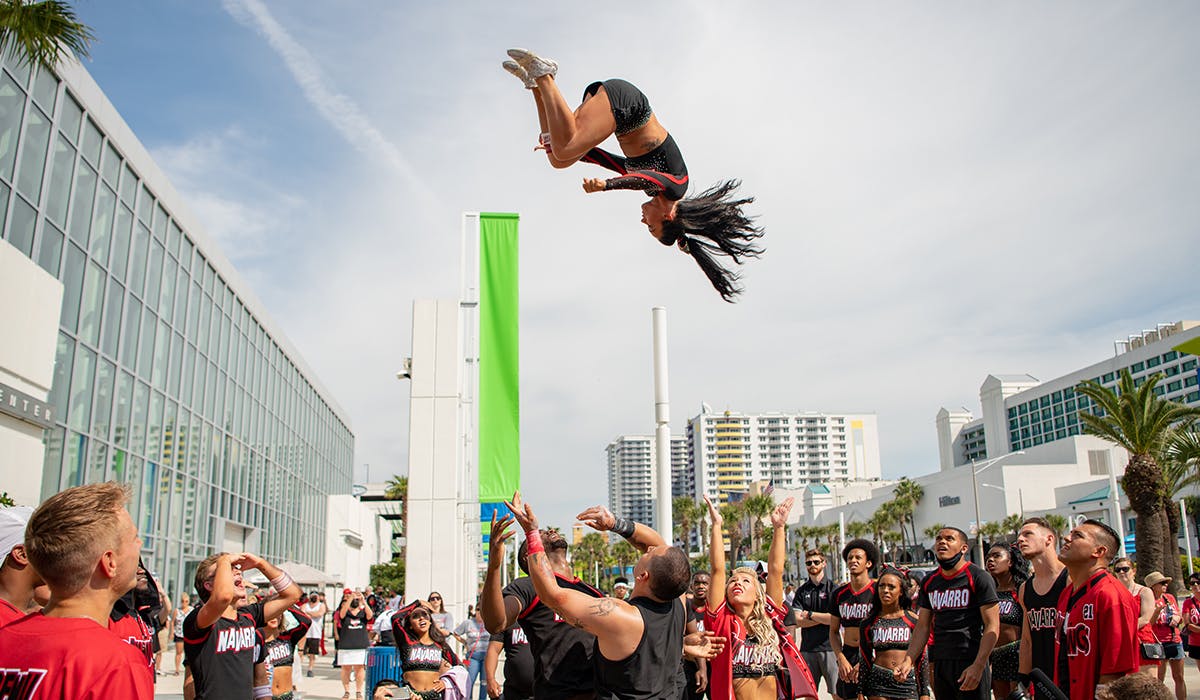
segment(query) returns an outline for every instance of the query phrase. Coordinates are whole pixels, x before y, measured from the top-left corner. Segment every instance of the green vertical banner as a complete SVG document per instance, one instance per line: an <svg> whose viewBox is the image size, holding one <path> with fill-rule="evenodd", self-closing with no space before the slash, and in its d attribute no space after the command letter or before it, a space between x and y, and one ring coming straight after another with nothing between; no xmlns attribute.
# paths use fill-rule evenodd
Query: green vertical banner
<svg viewBox="0 0 1200 700"><path fill-rule="evenodd" d="M493 510L511 497L520 484L520 453L518 279L518 215L514 213L481 213L479 219L479 303L478 464L481 517L486 535Z"/></svg>

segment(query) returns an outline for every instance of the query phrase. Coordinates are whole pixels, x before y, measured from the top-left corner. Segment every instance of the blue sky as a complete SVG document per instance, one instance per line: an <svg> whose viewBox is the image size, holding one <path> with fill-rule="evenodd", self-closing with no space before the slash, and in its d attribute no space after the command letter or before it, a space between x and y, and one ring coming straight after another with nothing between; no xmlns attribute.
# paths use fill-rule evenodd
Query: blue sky
<svg viewBox="0 0 1200 700"><path fill-rule="evenodd" d="M653 431L649 307L669 308L673 429L707 402L718 409L877 411L885 476L926 473L937 468L934 416L940 406L978 408L978 389L987 373L1028 373L1046 380L1104 358L1116 339L1159 322L1196 317L1195 262L1200 251L1200 93L1198 89L1200 7L1188 2L832 5L811 3L611 3L595 7L544 3L290 3L259 0L126 2L111 0L77 5L98 36L87 68L353 420L360 466L370 463L372 479L407 468L407 387L392 377L409 348L412 299L451 297L457 292L460 212L517 211L522 214L522 421L525 491L546 522L562 526L606 489L603 448L615 435ZM560 85L571 102L591 80L621 76L640 86L682 148L696 186L738 176L766 230L767 257L746 266L744 301L724 305L688 258L651 240L638 221L638 193L583 194L579 182L603 173L586 165L555 172L532 149L537 131L531 98L498 64L511 45L531 47L560 60Z"/></svg>

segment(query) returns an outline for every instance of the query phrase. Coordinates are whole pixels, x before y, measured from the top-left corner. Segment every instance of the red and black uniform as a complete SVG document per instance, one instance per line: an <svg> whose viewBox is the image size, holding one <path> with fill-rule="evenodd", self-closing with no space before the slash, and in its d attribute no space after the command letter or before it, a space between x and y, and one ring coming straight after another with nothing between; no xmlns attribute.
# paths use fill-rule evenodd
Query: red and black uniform
<svg viewBox="0 0 1200 700"><path fill-rule="evenodd" d="M1019 668L1020 632L1023 626L1024 610L1020 602L1018 591L1014 589L998 592L998 603L999 621L1002 626L1014 627L1017 631L1017 639L1002 646L995 646L989 658L993 680L1012 682L1018 680Z"/></svg>
<svg viewBox="0 0 1200 700"><path fill-rule="evenodd" d="M517 620L527 636L534 660L534 694L540 700L558 700L596 693L592 658L595 637L570 625L540 600L529 577L520 577L504 588L503 595L516 597L522 606ZM560 587L579 591L591 597L602 598L604 594L579 579L568 578L556 573L557 582Z"/></svg>
<svg viewBox="0 0 1200 700"><path fill-rule="evenodd" d="M841 584L833 593L833 602L830 612L831 616L838 619L843 629L849 628L858 629L869 618L874 591L875 581L871 581L860 590L854 590L852 583ZM834 692L840 698L856 698L860 692L859 684L844 681L839 678ZM843 644L842 653L851 666L857 666L861 660L860 647Z"/></svg>
<svg viewBox="0 0 1200 700"><path fill-rule="evenodd" d="M925 672L926 656L922 654L912 676L901 682L896 681L892 669L875 665L875 660L879 653L893 650L906 652L917 621L917 614L906 609L900 617L893 618L871 617L860 627L860 646L862 654L859 675L861 691L864 696L886 698L890 700L915 700L920 694L929 695Z"/></svg>
<svg viewBox="0 0 1200 700"><path fill-rule="evenodd" d="M525 631L518 624L514 624L502 633L492 634L488 642L502 642L505 655L503 697L507 700L529 700L533 699L534 660Z"/></svg>
<svg viewBox="0 0 1200 700"><path fill-rule="evenodd" d="M0 597L0 627L25 617L26 613L19 610L8 601Z"/></svg>
<svg viewBox="0 0 1200 700"><path fill-rule="evenodd" d="M703 692L698 692L696 678L699 668L696 662L686 656L683 661L685 692L684 697L690 700L698 700L708 695L707 686ZM687 622L695 622L699 631L704 632L704 626L705 606L694 607L690 602L686 606Z"/></svg>
<svg viewBox="0 0 1200 700"><path fill-rule="evenodd" d="M143 654L148 667L154 676L154 633L139 613L129 608L132 599L128 594L116 602L110 614L108 629L123 641L129 644Z"/></svg>
<svg viewBox="0 0 1200 700"><path fill-rule="evenodd" d="M209 628L201 628L196 624L201 607L196 607L184 620L184 638L185 660L193 675L195 688L195 700L218 700L227 698L244 697L248 689L253 687L253 667L255 663L256 630L264 624L263 603L253 603L237 610L235 619L220 617Z"/></svg>
<svg viewBox="0 0 1200 700"><path fill-rule="evenodd" d="M402 675L410 671L440 672L443 661L455 667L462 663L447 644L424 644L411 637L406 626L406 618L420 603L415 600L409 604L398 609L392 618L399 623L393 623L394 640L401 660ZM410 687L412 696L424 700L439 700L442 696L440 691L418 691Z"/></svg>
<svg viewBox="0 0 1200 700"><path fill-rule="evenodd" d="M634 652L619 661L605 658L598 648L599 640L594 641L593 655L597 696L601 700L678 700L682 695L682 689L679 685L682 677L682 653L686 616L683 602L678 599L658 601L648 597L635 597L628 602L642 615L643 633Z"/></svg>
<svg viewBox="0 0 1200 700"><path fill-rule="evenodd" d="M287 630L280 630L274 639L266 643L266 655L273 668L283 666L292 666L294 661L296 647L305 636L312 623L312 619L301 610L297 604L287 610L295 618L297 625Z"/></svg>
<svg viewBox="0 0 1200 700"><path fill-rule="evenodd" d="M967 668L974 663L979 651L983 630L982 608L999 603L992 577L975 564L969 562L955 573L948 573L942 568L928 575L923 582L919 599L919 607L932 610L932 641L928 651L933 673L932 689L937 698L977 698L987 700L991 695L990 669L985 668L978 687L972 691L959 690L958 679Z"/></svg>
<svg viewBox="0 0 1200 700"><path fill-rule="evenodd" d="M1093 574L1079 590L1069 585L1062 592L1057 606L1061 623L1058 637L1059 661L1055 681L1058 686L1069 693L1071 700L1093 700L1100 675L1123 675L1138 671L1138 655L1136 644L1137 613L1130 603L1128 590L1106 569Z"/></svg>
<svg viewBox="0 0 1200 700"><path fill-rule="evenodd" d="M154 695L153 675L140 652L91 619L81 618L49 618L38 612L6 625L0 632L0 698L7 700L57 700L64 697L73 700L150 700Z"/></svg>
<svg viewBox="0 0 1200 700"><path fill-rule="evenodd" d="M764 670L776 676L778 698L817 698L816 687L810 672L784 623L789 608L777 604L768 597L764 602L764 607L776 633L776 640L759 640L751 636L739 617L731 610L726 602L714 610L705 608L705 630L722 636L726 641L725 649L709 663L709 685L711 697L718 699L733 697L733 678L738 677L752 677L764 675ZM757 651L765 644L777 644L782 658L773 670L757 663Z"/></svg>
<svg viewBox="0 0 1200 700"><path fill-rule="evenodd" d="M1066 569L1063 569L1045 594L1037 593L1032 577L1025 583L1022 603L1024 608L1030 632L1030 652L1032 660L1032 668L1040 670L1049 678L1053 678L1055 671L1055 646L1058 623L1058 615L1057 604L1062 592L1067 586L1069 581Z"/></svg>

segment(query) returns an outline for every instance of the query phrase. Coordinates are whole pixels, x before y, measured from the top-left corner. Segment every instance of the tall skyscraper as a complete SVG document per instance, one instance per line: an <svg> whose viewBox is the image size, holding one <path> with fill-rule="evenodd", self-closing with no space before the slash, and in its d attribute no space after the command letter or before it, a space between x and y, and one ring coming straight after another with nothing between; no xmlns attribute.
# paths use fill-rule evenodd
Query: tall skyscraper
<svg viewBox="0 0 1200 700"><path fill-rule="evenodd" d="M650 435L629 435L616 437L606 448L609 492L609 507L616 515L651 525L655 522L655 503L657 492L655 473L657 462L654 446L654 437ZM672 497L690 494L686 489L690 486L686 440L680 436L671 436Z"/></svg>

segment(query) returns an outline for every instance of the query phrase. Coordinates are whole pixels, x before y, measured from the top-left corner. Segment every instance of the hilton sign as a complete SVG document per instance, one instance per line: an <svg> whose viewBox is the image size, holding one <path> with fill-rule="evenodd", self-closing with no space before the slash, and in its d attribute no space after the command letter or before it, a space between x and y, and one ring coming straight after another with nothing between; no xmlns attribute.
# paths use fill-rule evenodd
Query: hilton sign
<svg viewBox="0 0 1200 700"><path fill-rule="evenodd" d="M42 428L54 428L54 409L46 403L4 384L0 384L0 413L9 415Z"/></svg>

